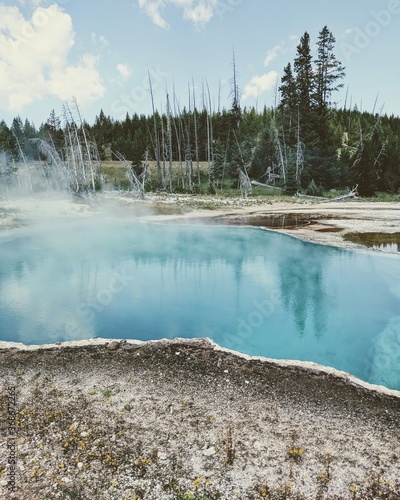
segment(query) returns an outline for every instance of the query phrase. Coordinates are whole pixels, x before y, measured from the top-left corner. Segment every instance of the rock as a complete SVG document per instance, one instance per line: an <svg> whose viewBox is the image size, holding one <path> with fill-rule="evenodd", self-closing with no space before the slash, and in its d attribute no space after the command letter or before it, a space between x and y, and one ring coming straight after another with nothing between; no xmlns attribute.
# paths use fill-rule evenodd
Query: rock
<svg viewBox="0 0 400 500"><path fill-rule="evenodd" d="M83 463L82 462L78 462L77 465L78 469L80 469L80 471L83 467Z"/></svg>
<svg viewBox="0 0 400 500"><path fill-rule="evenodd" d="M135 345L124 342L124 343L120 345L121 348L125 350L136 350L140 348L140 346Z"/></svg>
<svg viewBox="0 0 400 500"><path fill-rule="evenodd" d="M158 454L157 455L159 460L166 460L167 458L167 454L163 452L158 452Z"/></svg>
<svg viewBox="0 0 400 500"><path fill-rule="evenodd" d="M253 444L253 449L257 451L261 450L262 448L263 447L261 442L259 441L255 441Z"/></svg>
<svg viewBox="0 0 400 500"><path fill-rule="evenodd" d="M99 460L95 460L91 462L90 467L92 469L96 471L100 471L102 469L102 465L100 461Z"/></svg>
<svg viewBox="0 0 400 500"><path fill-rule="evenodd" d="M120 346L120 342L116 341L112 341L107 344L107 349L112 351L117 350Z"/></svg>
<svg viewBox="0 0 400 500"><path fill-rule="evenodd" d="M216 454L216 451L214 447L209 447L211 448L205 449L203 451L203 455L206 456L212 456Z"/></svg>

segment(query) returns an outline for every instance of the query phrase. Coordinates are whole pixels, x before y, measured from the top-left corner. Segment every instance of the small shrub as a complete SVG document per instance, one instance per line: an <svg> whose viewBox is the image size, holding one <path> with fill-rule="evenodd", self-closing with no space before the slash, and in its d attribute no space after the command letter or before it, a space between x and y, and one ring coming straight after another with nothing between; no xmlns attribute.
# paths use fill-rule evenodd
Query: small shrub
<svg viewBox="0 0 400 500"><path fill-rule="evenodd" d="M288 451L288 458L296 463L298 463L302 461L304 451L302 447L301 447L296 444L298 440L299 437L297 432L293 431L291 435L291 443L290 447Z"/></svg>
<svg viewBox="0 0 400 500"><path fill-rule="evenodd" d="M112 395L112 391L107 387L106 387L101 390L103 391L101 391L104 397L111 397Z"/></svg>

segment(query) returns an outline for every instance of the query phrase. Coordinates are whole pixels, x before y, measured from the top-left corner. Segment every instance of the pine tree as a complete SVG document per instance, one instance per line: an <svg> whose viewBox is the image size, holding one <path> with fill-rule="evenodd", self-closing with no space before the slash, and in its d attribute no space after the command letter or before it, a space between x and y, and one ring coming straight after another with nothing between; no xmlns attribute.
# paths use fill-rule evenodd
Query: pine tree
<svg viewBox="0 0 400 500"><path fill-rule="evenodd" d="M333 53L336 40L330 30L326 26L320 31L317 44L318 48L317 52L318 56L315 62L316 67L315 74L315 90L313 98L315 103L317 116L317 129L321 147L325 148L329 146L331 134L330 133L328 115L330 107L330 101L332 93L343 87L343 83L338 83L345 75L345 69Z"/></svg>
<svg viewBox="0 0 400 500"><path fill-rule="evenodd" d="M314 74L312 64L312 58L310 46L310 36L306 31L302 37L301 37L299 45L297 47L297 56L294 61L294 69L296 73L296 86L297 90L300 115L304 122L309 117L312 106L312 98L314 91Z"/></svg>
<svg viewBox="0 0 400 500"><path fill-rule="evenodd" d="M345 69L342 64L336 57L333 51L334 50L336 39L326 25L321 31L320 31L318 39L318 57L315 62L316 68L316 83L314 96L319 115L322 116L326 114L329 108L331 94L343 87L343 83L337 81L345 77Z"/></svg>
<svg viewBox="0 0 400 500"><path fill-rule="evenodd" d="M284 68L283 73L281 80L281 85L278 89L280 93L280 103L278 107L280 111L286 112L291 115L296 114L298 104L297 91L296 81L293 74L292 69L291 63L287 63L289 64Z"/></svg>
<svg viewBox="0 0 400 500"><path fill-rule="evenodd" d="M61 151L64 145L64 136L61 125L61 120L56 114L54 108L50 113L49 117L43 127L42 126L41 134L44 139L50 142L56 151Z"/></svg>
<svg viewBox="0 0 400 500"><path fill-rule="evenodd" d="M360 144L357 153L353 156L351 169L354 182L358 185L358 193L362 196L370 197L374 195L377 189L382 170L381 163L386 153L386 141L381 140L379 128L376 124L368 137L364 140L361 132Z"/></svg>
<svg viewBox="0 0 400 500"><path fill-rule="evenodd" d="M296 141L296 128L299 109L298 95L296 81L293 74L290 62L284 69L284 73L281 79L281 85L278 89L280 93L280 103L278 107L280 122L283 127L287 144L294 145Z"/></svg>
<svg viewBox="0 0 400 500"><path fill-rule="evenodd" d="M11 131L4 120L0 121L0 151L4 151L10 155L14 154L15 146L15 140Z"/></svg>

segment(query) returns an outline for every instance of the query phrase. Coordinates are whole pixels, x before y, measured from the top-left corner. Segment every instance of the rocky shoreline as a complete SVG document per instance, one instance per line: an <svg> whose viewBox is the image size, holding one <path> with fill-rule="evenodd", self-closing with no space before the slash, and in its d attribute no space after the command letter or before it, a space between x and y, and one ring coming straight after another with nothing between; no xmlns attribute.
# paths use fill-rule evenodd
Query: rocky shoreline
<svg viewBox="0 0 400 500"><path fill-rule="evenodd" d="M311 363L288 362L254 358L225 350L207 339L146 342L94 340L96 341L46 346L0 345L0 367L3 384L1 415L2 423L7 421L8 387L15 389L17 453L14 494L6 489L11 469L7 461L10 451L4 444L8 432L3 428L0 458L0 495L12 499L78 498L87 499L189 499L324 498L347 499L398 498L400 470L400 392L366 384L349 375Z"/></svg>

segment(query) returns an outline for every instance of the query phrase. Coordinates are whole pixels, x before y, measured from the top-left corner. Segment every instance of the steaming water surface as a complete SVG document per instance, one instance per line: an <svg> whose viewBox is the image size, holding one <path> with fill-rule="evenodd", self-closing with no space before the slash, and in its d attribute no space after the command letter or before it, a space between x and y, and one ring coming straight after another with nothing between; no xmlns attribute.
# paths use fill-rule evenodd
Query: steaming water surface
<svg viewBox="0 0 400 500"><path fill-rule="evenodd" d="M400 389L400 263L399 257L356 252L311 244L279 234L248 228L179 226L130 223L119 219L101 223L85 222L19 232L4 232L0 236L0 339L35 344L100 337L131 338L143 340L180 337L210 337L220 345L246 353L274 358L313 361L351 373L366 381Z"/></svg>

